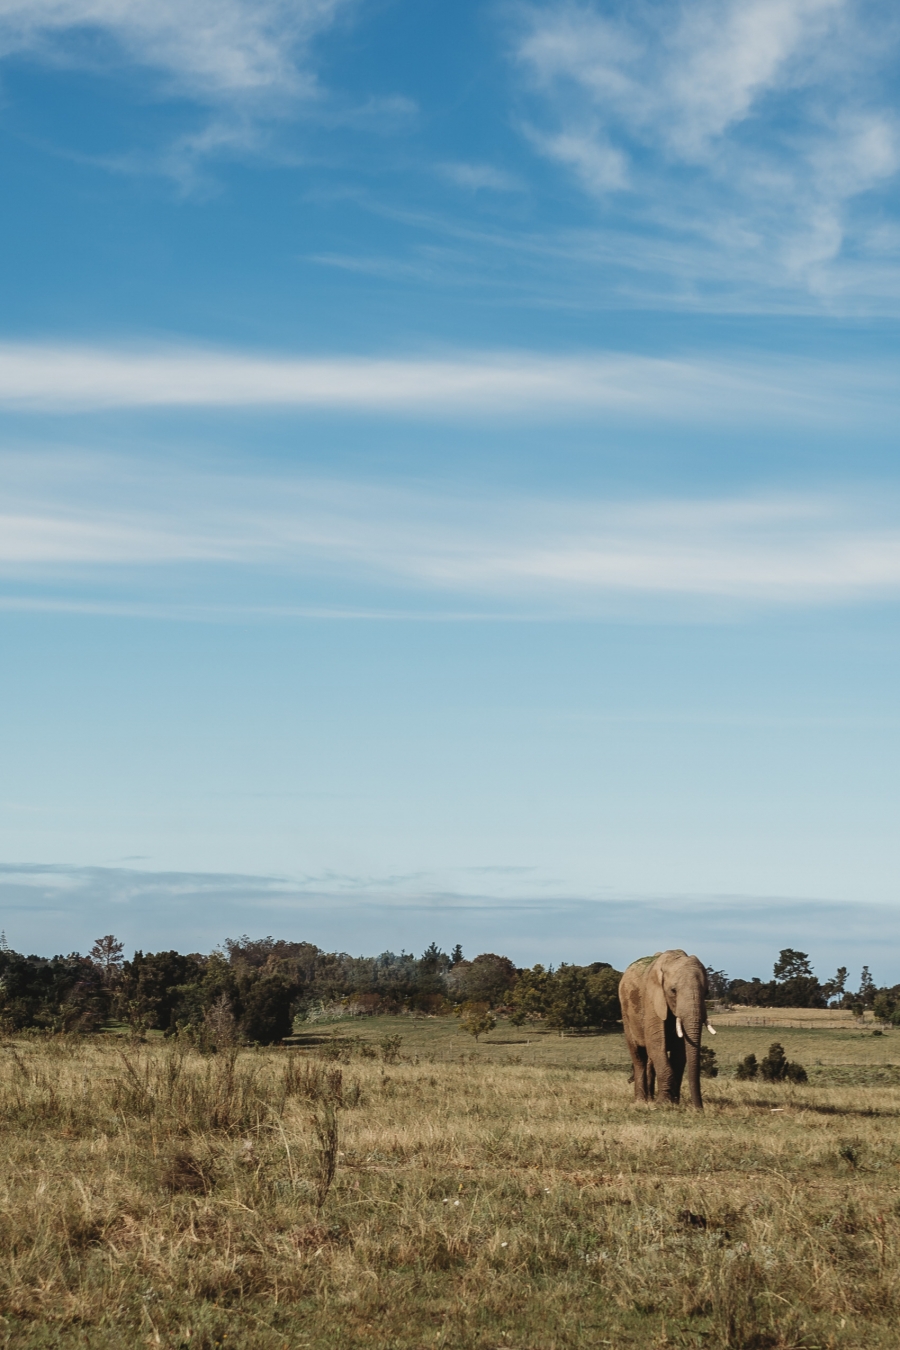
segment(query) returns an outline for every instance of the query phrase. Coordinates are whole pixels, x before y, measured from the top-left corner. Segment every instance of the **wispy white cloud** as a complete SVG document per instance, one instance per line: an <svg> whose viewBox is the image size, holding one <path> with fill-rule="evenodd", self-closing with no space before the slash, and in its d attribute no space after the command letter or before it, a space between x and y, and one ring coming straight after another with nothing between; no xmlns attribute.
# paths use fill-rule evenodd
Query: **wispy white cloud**
<svg viewBox="0 0 900 1350"><path fill-rule="evenodd" d="M522 180L507 171L490 164L461 162L448 162L437 165L437 170L444 177L458 186L472 191L485 190L501 192L512 192L521 191L523 187Z"/></svg>
<svg viewBox="0 0 900 1350"><path fill-rule="evenodd" d="M885 73L898 48L900 27L889 6L857 0L681 0L677 3L624 6L567 3L522 7L514 57L538 103L526 133L541 152L572 171L583 188L603 200L608 225L632 233L632 267L647 274L660 272L660 243L670 251L670 279L678 288L742 290L748 279L771 290L803 290L825 303L837 302L872 256L869 235L886 206L877 193L894 179L900 166L900 128Z"/></svg>
<svg viewBox="0 0 900 1350"><path fill-rule="evenodd" d="M814 496L635 501L468 495L299 478L258 478L123 466L120 462L61 456L54 459L7 456L1 460L4 508L0 521L0 571L19 582L64 574L71 584L77 567L109 569L179 565L265 568L287 576L329 578L360 585L426 597L533 608L545 614L584 611L612 596L764 604L816 604L896 595L900 590L900 505Z"/></svg>
<svg viewBox="0 0 900 1350"><path fill-rule="evenodd" d="M0 343L0 410L62 413L130 407L273 407L464 416L498 413L620 417L629 419L688 418L704 421L770 421L787 418L811 425L835 420L868 421L896 413L898 380L892 363L859 365L771 358L658 358L619 352L590 352L559 357L530 352L479 352L435 358L295 357L190 347L116 348Z"/></svg>
<svg viewBox="0 0 900 1350"><path fill-rule="evenodd" d="M104 65L114 57L108 50L102 54L88 40L92 37L113 40L121 59L157 70L164 76L172 91L211 101L239 97L308 94L315 85L315 75L303 66L306 44L331 21L348 0L155 0L151 5L142 0L0 0L0 56L23 52L59 63Z"/></svg>
<svg viewBox="0 0 900 1350"><path fill-rule="evenodd" d="M152 0L0 0L0 59L18 54L59 66L72 66L105 73L124 68L142 68L155 77L158 96L187 98L208 111L204 127L181 134L151 164L187 182L198 159L226 151L258 151L263 143L261 126L322 95L310 46L352 0ZM134 171L152 166L146 155L133 154L107 161L113 167Z"/></svg>

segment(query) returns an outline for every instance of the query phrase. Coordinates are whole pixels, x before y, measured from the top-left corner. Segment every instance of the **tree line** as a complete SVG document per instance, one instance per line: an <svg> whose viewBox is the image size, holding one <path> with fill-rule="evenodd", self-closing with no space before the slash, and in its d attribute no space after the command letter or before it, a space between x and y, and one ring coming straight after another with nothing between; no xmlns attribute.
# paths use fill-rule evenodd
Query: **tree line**
<svg viewBox="0 0 900 1350"><path fill-rule="evenodd" d="M615 1027L621 1016L618 1000L619 972L608 962L517 968L508 957L489 952L466 960L459 945L448 954L433 943L421 956L387 951L376 957L353 957L345 953L327 952L310 943L240 936L210 954L138 951L126 961L122 942L110 934L98 939L89 953L45 958L17 953L0 941L0 1030L13 1031L34 1028L52 1032L94 1032L117 1021L139 1034L150 1031L181 1035L205 1049L238 1042L270 1044L284 1039L302 1024L328 1017L397 1013L427 1015L458 1014L467 1030L492 1025L495 1010L517 1025L537 1024L561 1030L586 1031ZM843 966L832 980L819 983L805 953L784 949L775 965L773 981L731 979L723 972L709 968L711 999L752 1006L873 1008L878 1016L900 1022L900 986L878 989L865 966L858 992L847 991L848 973Z"/></svg>
<svg viewBox="0 0 900 1350"><path fill-rule="evenodd" d="M878 987L867 964L862 967L859 986L855 991L848 987L850 978L848 968L842 965L831 978L822 982L815 976L808 954L798 950L787 948L781 950L773 969L773 979L765 982L758 977L750 979L730 979L726 973L708 968L711 996L724 1003L755 1007L810 1008L832 1007L852 1010L860 1015L867 1010L873 1010L880 1020L900 1022L900 985Z"/></svg>

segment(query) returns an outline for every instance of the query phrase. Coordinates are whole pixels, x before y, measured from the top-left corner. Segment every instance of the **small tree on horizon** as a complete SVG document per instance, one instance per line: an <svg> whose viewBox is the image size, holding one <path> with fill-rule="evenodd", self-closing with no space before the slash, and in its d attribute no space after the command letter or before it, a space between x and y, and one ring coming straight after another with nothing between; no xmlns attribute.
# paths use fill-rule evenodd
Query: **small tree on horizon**
<svg viewBox="0 0 900 1350"><path fill-rule="evenodd" d="M874 979L871 975L868 965L864 965L861 974L860 986L857 996L858 1000L867 1006L871 1005L874 1000L876 988Z"/></svg>
<svg viewBox="0 0 900 1350"><path fill-rule="evenodd" d="M776 979L784 981L801 977L811 977L813 973L808 954L797 950L788 948L781 950L779 959L774 966L774 975Z"/></svg>
<svg viewBox="0 0 900 1350"><path fill-rule="evenodd" d="M823 987L823 992L828 1000L837 998L840 1002L845 993L848 976L848 967L842 966L837 969L835 976L831 980L827 981Z"/></svg>
<svg viewBox="0 0 900 1350"><path fill-rule="evenodd" d="M110 934L97 938L89 954L91 961L101 968L105 980L111 982L121 973L121 969L124 959L124 944L116 939L114 935Z"/></svg>

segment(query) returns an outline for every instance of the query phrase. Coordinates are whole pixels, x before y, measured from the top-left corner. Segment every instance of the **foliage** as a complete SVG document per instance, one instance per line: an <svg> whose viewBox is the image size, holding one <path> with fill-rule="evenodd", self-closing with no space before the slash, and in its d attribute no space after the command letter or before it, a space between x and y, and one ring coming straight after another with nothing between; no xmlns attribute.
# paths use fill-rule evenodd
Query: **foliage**
<svg viewBox="0 0 900 1350"><path fill-rule="evenodd" d="M738 1063L735 1073L735 1077L739 1080L744 1081L752 1080L757 1078L759 1071L759 1064L755 1054L749 1053L745 1058Z"/></svg>
<svg viewBox="0 0 900 1350"><path fill-rule="evenodd" d="M867 965L862 967L860 986L857 995L858 1000L866 1006L872 1006L876 992L876 985Z"/></svg>
<svg viewBox="0 0 900 1350"><path fill-rule="evenodd" d="M381 1056L384 1063L391 1064L397 1063L399 1059L402 1042L402 1037L398 1035L388 1035L380 1039Z"/></svg>
<svg viewBox="0 0 900 1350"><path fill-rule="evenodd" d="M453 998L463 1001L487 1003L493 1009L504 1004L517 981L516 968L508 958L491 953L486 953L476 957L472 962L462 960L453 966L447 978L447 988Z"/></svg>
<svg viewBox="0 0 900 1350"><path fill-rule="evenodd" d="M873 1000L873 1012L878 1020L895 1025L900 1025L900 984L892 987L884 987L878 990Z"/></svg>
<svg viewBox="0 0 900 1350"><path fill-rule="evenodd" d="M24 956L7 948L0 950L0 1024L11 1030L34 1027L56 1032L93 1032L108 1018L110 1009L110 991L101 969L89 959L76 953L47 959L36 956Z"/></svg>
<svg viewBox="0 0 900 1350"><path fill-rule="evenodd" d="M699 1060L699 1064L700 1076L708 1078L714 1078L718 1076L719 1071L716 1060L716 1051L708 1046L701 1046Z"/></svg>
<svg viewBox="0 0 900 1350"><path fill-rule="evenodd" d="M783 1081L787 1080L796 1083L805 1083L809 1080L806 1070L799 1064L788 1061L783 1047L780 1043L776 1042L771 1045L767 1054L760 1063L759 1067L762 1078L770 1082Z"/></svg>
<svg viewBox="0 0 900 1350"><path fill-rule="evenodd" d="M456 1012L460 1025L460 1030L472 1036L477 1043L480 1036L493 1031L496 1026L496 1019L486 1003L468 1002L459 1007Z"/></svg>
<svg viewBox="0 0 900 1350"><path fill-rule="evenodd" d="M785 981L813 975L808 954L797 950L788 948L781 950L778 961L774 965L773 973L776 979Z"/></svg>
<svg viewBox="0 0 900 1350"><path fill-rule="evenodd" d="M97 938L89 954L90 959L103 970L104 974L109 981L115 981L119 974L124 958L124 944L118 941L112 934Z"/></svg>
<svg viewBox="0 0 900 1350"><path fill-rule="evenodd" d="M509 1001L510 1019L515 1025L540 1021L553 1028L575 1030L601 1027L613 1024L622 1017L617 990L622 975L607 963L598 962L588 966L561 965L556 971L547 971L540 965L521 970Z"/></svg>
<svg viewBox="0 0 900 1350"><path fill-rule="evenodd" d="M708 981L710 999L725 1001L728 997L730 981L728 975L723 971L717 971L707 965L706 970Z"/></svg>
<svg viewBox="0 0 900 1350"><path fill-rule="evenodd" d="M841 999L845 992L846 984L848 977L848 970L846 966L842 966L838 968L834 977L823 985L823 993L828 1001Z"/></svg>

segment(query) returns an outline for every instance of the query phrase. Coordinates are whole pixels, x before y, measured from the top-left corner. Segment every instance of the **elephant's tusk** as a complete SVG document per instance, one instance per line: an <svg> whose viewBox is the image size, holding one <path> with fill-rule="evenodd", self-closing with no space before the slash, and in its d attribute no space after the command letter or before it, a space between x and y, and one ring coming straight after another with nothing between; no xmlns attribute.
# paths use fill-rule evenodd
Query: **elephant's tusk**
<svg viewBox="0 0 900 1350"><path fill-rule="evenodd" d="M683 1038L684 1034L683 1029L682 1022L680 1018L676 1016L676 1031L679 1038Z"/></svg>
<svg viewBox="0 0 900 1350"><path fill-rule="evenodd" d="M715 1035L717 1030L707 1021L706 1026L710 1034Z"/></svg>

